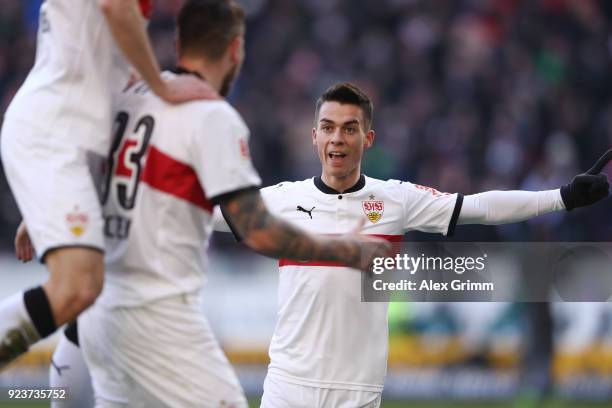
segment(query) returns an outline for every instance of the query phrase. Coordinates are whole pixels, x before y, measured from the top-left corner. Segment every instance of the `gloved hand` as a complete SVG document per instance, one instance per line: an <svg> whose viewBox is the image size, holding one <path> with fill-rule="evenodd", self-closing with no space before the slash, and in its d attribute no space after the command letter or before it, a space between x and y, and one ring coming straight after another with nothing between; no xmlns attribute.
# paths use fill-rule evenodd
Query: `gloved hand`
<svg viewBox="0 0 612 408"><path fill-rule="evenodd" d="M570 211L575 208L587 206L605 198L609 196L609 184L606 174L600 174L603 169L612 158L612 149L606 152L603 156L598 159L594 166L585 173L575 176L569 184L561 187L561 196L567 210Z"/></svg>

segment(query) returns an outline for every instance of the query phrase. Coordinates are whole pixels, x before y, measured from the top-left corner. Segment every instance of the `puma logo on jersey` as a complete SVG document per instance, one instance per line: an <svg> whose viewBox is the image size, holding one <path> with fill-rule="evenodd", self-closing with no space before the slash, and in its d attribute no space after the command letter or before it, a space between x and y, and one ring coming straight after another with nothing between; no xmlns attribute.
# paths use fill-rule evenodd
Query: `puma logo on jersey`
<svg viewBox="0 0 612 408"><path fill-rule="evenodd" d="M312 211L317 207L312 207L311 210L307 210L301 206L297 206L297 211L303 212L307 213L310 217L312 220Z"/></svg>

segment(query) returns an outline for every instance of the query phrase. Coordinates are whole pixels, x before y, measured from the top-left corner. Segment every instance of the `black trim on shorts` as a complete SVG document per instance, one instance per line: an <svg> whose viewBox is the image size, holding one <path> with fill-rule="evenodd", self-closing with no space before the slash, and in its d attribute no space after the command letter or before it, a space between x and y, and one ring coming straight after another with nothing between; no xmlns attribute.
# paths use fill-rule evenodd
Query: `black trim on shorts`
<svg viewBox="0 0 612 408"><path fill-rule="evenodd" d="M68 244L64 245L60 245L48 248L39 258L39 262L42 264L45 264L45 258L47 254L51 251L58 249L69 248L74 248L91 249L99 252L103 254L106 253L104 249L96 246L90 245L75 244L73 245Z"/></svg>
<svg viewBox="0 0 612 408"><path fill-rule="evenodd" d="M451 218L446 236L452 237L454 234L462 206L464 197L463 195L458 193L454 209Z"/></svg>
<svg viewBox="0 0 612 408"><path fill-rule="evenodd" d="M67 339L79 348L78 331L77 321L76 320L68 324L64 331L64 333Z"/></svg>

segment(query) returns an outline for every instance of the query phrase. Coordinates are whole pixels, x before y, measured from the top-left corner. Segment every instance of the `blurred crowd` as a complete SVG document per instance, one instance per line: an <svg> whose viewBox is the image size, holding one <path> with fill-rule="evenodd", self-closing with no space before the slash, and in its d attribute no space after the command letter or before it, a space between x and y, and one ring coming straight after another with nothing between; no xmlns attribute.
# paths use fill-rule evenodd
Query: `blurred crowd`
<svg viewBox="0 0 612 408"><path fill-rule="evenodd" d="M337 81L352 81L365 89L374 100L376 141L366 156L364 172L372 177L404 179L451 192L473 193L494 189L519 189L536 190L557 188L591 165L612 143L612 2L600 0L239 0L248 13L247 58L241 76L230 98L250 126L252 155L266 185L283 180L300 179L317 175L321 170L310 139L315 99L328 86ZM520 224L500 227L466 227L459 230L458 240L523 240L606 241L612 238L612 211L607 211L611 203L603 202L590 209L564 214L554 214ZM33 63L39 0L1 0L0 5L0 108L2 113ZM150 29L162 66L171 68L174 58L174 19L181 0L159 0ZM9 249L20 216L3 177L0 173L0 248ZM413 239L424 239L425 235L413 234Z"/></svg>

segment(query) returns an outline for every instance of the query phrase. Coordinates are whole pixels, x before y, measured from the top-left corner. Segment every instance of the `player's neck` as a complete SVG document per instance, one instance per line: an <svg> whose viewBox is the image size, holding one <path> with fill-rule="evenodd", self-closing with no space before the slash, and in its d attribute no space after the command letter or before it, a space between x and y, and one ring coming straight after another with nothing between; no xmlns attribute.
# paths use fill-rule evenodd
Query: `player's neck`
<svg viewBox="0 0 612 408"><path fill-rule="evenodd" d="M361 174L359 167L358 169L343 177L337 177L327 174L323 170L321 178L323 182L329 187L341 193L349 189L359 182Z"/></svg>
<svg viewBox="0 0 612 408"><path fill-rule="evenodd" d="M205 79L211 87L217 91L220 91L226 73L222 72L222 68L218 64L210 63L202 59L191 58L187 57L180 57L178 64L179 66L187 70L198 73L201 77Z"/></svg>

